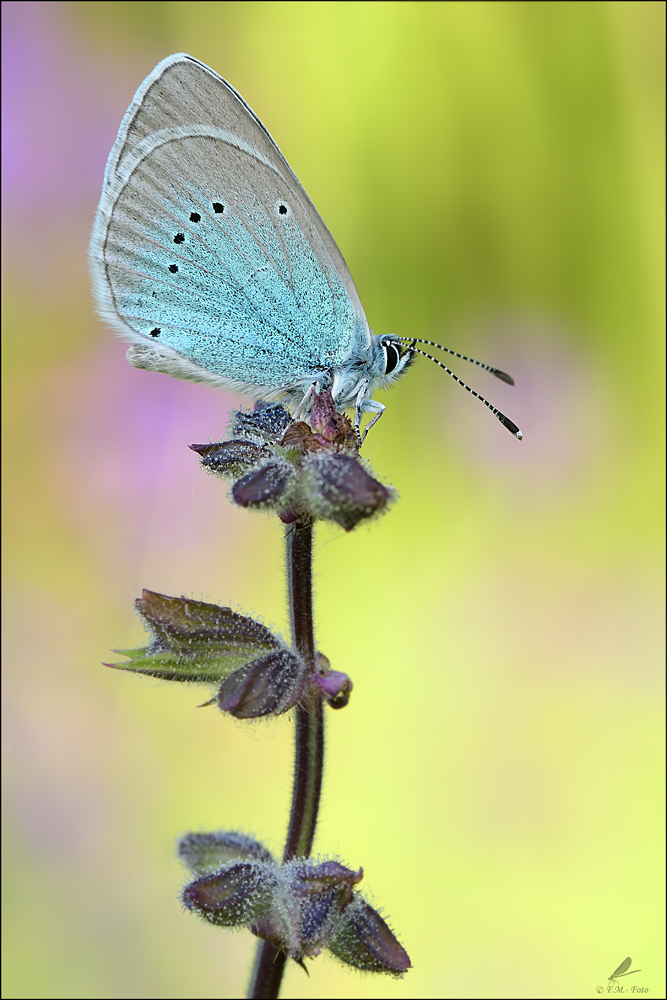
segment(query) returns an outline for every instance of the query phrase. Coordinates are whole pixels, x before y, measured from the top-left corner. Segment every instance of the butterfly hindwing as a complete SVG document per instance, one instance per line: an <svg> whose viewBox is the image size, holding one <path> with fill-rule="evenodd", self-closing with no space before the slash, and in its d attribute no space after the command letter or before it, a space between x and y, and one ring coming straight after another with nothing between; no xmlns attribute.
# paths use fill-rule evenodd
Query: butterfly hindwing
<svg viewBox="0 0 667 1000"><path fill-rule="evenodd" d="M165 60L141 86L124 120L109 161L93 242L93 265L104 313L124 335L136 342L159 342L212 373L248 384L282 387L309 373L340 364L353 346L365 346L371 336L349 272L328 231L270 136L234 90L208 68L184 55Z"/></svg>

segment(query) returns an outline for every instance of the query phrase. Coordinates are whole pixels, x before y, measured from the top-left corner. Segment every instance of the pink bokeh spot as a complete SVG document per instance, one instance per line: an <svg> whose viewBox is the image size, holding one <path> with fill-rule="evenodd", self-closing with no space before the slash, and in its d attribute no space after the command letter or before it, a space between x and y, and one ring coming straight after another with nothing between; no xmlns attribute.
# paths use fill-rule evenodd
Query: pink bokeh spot
<svg viewBox="0 0 667 1000"><path fill-rule="evenodd" d="M116 137L122 115L133 94L129 66L106 64L103 54L78 44L67 21L67 6L55 3L4 2L2 6L2 107L3 203L5 210L29 214L37 219L55 221L65 218L87 198L98 200L106 158ZM141 69L137 67L136 79L141 79Z"/></svg>
<svg viewBox="0 0 667 1000"><path fill-rule="evenodd" d="M172 552L203 546L220 532L228 506L225 484L204 474L188 445L223 438L231 410L244 405L242 400L208 386L179 381L162 374L133 369L125 362L123 345L110 336L102 350L49 373L47 385L39 389L47 411L54 413L57 426L50 428L54 438L55 476L65 518L94 545L113 544L117 559L139 558L149 536L159 529L165 533L165 544Z"/></svg>

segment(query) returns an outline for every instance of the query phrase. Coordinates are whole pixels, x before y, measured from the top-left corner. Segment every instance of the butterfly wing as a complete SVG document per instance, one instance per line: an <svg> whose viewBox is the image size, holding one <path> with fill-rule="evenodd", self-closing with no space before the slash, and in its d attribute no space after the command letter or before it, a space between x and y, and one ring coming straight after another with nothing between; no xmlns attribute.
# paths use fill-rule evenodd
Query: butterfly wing
<svg viewBox="0 0 667 1000"><path fill-rule="evenodd" d="M141 347L154 362L142 365L236 387L288 387L316 372L340 365L352 349L368 347L370 334L361 303L343 257L312 203L270 136L239 95L216 73L190 56L179 54L165 59L142 84L124 118L107 165L102 196L91 241L91 263L100 313L125 337Z"/></svg>

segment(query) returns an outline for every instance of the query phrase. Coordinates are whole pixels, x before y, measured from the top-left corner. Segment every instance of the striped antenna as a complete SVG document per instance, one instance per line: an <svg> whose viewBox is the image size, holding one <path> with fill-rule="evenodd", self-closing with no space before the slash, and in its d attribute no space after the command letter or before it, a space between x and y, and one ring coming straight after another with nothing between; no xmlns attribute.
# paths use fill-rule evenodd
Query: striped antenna
<svg viewBox="0 0 667 1000"><path fill-rule="evenodd" d="M522 440L523 434L517 425L482 396L471 388L453 373L448 367L428 353L413 346L415 342L424 343L432 343L427 341L405 338L394 338L398 340L405 340L407 349L426 357L447 372L456 382L484 404L496 417L518 440ZM452 351L447 351L464 360L471 361L501 378L510 384L515 384L510 376L498 370ZM441 345L433 345L438 347Z"/></svg>
<svg viewBox="0 0 667 1000"><path fill-rule="evenodd" d="M394 336L394 339L404 342L407 344L419 343L435 347L449 354L476 365L489 372L508 384L513 385L515 384L513 377L506 373L498 369L476 360L432 341L419 338L411 338L399 336Z"/></svg>

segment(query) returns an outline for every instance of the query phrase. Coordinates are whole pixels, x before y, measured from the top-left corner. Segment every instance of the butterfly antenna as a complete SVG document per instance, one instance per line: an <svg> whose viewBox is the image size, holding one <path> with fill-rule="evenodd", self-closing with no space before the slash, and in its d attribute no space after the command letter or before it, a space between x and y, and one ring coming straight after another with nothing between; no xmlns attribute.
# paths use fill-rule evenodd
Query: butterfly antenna
<svg viewBox="0 0 667 1000"><path fill-rule="evenodd" d="M515 384L513 377L506 373L498 369L493 367L429 340L397 336L393 339L406 342L408 344L419 343L435 347L449 354L478 366L487 371L508 384L513 385Z"/></svg>
<svg viewBox="0 0 667 1000"><path fill-rule="evenodd" d="M425 357L433 362L443 369L461 386L484 404L496 417L518 440L522 440L523 435L518 426L482 396L465 383L452 371L440 361L424 351L413 346L416 340L410 340L407 346L411 350ZM484 365L480 365L488 370L495 373L497 370ZM463 359L470 360L461 355L456 355ZM505 376L506 381L511 377ZM425 343L422 340L416 342ZM409 338L402 338L407 341ZM482 363L475 362L477 365Z"/></svg>

